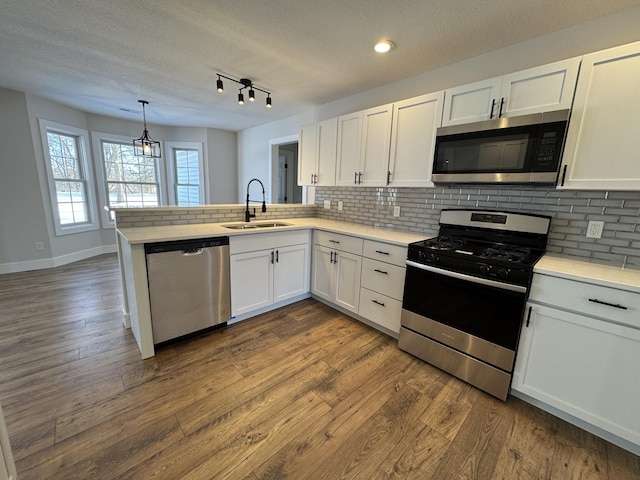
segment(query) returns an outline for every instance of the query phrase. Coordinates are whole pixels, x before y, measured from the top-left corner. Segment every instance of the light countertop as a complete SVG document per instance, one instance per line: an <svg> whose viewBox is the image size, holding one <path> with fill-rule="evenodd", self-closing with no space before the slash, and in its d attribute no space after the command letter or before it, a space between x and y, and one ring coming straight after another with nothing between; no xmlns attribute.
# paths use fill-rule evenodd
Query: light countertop
<svg viewBox="0 0 640 480"><path fill-rule="evenodd" d="M226 228L222 225L244 224L244 222L214 223L162 226L136 227L117 229L129 244L138 244L219 236L232 236L314 228L355 236L367 239L382 241L394 244L403 245L428 238L428 235L405 232L319 218L286 218L282 219L258 221L254 223L269 223L278 222L287 223L289 226L258 229L235 230Z"/></svg>
<svg viewBox="0 0 640 480"><path fill-rule="evenodd" d="M615 266L584 261L576 257L573 258L563 257L551 254L545 254L537 263L534 268L535 273L542 274L600 285L602 286L621 289L638 293L640 293L640 270L633 268L624 268Z"/></svg>

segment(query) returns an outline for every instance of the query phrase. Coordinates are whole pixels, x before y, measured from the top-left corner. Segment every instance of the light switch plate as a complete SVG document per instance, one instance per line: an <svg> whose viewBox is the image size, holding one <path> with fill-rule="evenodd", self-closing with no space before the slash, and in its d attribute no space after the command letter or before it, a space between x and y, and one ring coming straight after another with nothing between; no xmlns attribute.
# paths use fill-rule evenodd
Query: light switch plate
<svg viewBox="0 0 640 480"><path fill-rule="evenodd" d="M595 238L597 239L602 237L604 222L602 221L589 221L588 224L586 236L588 238Z"/></svg>
<svg viewBox="0 0 640 480"><path fill-rule="evenodd" d="M394 206L393 211L393 216L395 217L399 217L400 215L400 206Z"/></svg>
<svg viewBox="0 0 640 480"><path fill-rule="evenodd" d="M340 211L344 210L343 209L343 201L338 201L338 205L337 209Z"/></svg>
<svg viewBox="0 0 640 480"><path fill-rule="evenodd" d="M324 209L329 209L331 208L331 204L330 200L325 200L324 203Z"/></svg>

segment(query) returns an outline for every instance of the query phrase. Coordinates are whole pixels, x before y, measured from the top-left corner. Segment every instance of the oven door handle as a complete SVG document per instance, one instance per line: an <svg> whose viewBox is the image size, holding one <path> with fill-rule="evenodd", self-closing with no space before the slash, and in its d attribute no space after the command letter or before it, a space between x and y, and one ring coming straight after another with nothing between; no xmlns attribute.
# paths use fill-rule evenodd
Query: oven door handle
<svg viewBox="0 0 640 480"><path fill-rule="evenodd" d="M527 293L527 288L523 286L510 284L493 280L481 278L456 272L433 267L419 263L410 260L406 260L406 265L414 267L423 270L443 275L457 279L468 281L479 284L489 286L520 293Z"/></svg>

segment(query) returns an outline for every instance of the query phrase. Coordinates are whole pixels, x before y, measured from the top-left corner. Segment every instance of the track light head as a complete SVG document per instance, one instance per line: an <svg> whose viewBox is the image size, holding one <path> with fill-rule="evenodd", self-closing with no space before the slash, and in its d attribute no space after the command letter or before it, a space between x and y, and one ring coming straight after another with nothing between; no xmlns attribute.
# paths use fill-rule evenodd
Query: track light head
<svg viewBox="0 0 640 480"><path fill-rule="evenodd" d="M223 82L221 78L219 76L217 82L217 90L220 94L221 93L224 91Z"/></svg>
<svg viewBox="0 0 640 480"><path fill-rule="evenodd" d="M248 89L249 99L250 103L255 101L255 91L259 91L267 95L266 102L266 108L272 108L272 101L270 96L270 92L255 86L251 80L247 78L235 79L222 74L216 74L218 78L216 82L217 92L223 92L223 78L242 85L239 89L238 102L240 105L244 105L244 99L243 90Z"/></svg>
<svg viewBox="0 0 640 480"><path fill-rule="evenodd" d="M250 87L249 94L249 101L254 102L255 100L255 92L252 87L251 89Z"/></svg>
<svg viewBox="0 0 640 480"><path fill-rule="evenodd" d="M271 108L272 106L272 100L269 94L266 99L266 106L267 108Z"/></svg>
<svg viewBox="0 0 640 480"><path fill-rule="evenodd" d="M243 105L244 103L244 96L240 90L240 93L238 95L238 104Z"/></svg>

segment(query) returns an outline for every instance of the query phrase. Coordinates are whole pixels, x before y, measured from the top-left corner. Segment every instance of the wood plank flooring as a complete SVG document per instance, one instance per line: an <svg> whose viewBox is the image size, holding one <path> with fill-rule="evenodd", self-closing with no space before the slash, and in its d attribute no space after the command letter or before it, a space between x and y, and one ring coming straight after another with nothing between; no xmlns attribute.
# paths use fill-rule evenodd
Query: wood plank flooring
<svg viewBox="0 0 640 480"><path fill-rule="evenodd" d="M596 479L625 480L640 479L640 458L512 397L503 403L399 350L395 340L311 299L160 350L155 358L142 361L131 332L122 326L121 288L115 255L107 255L44 271L0 275L0 394L20 480L67 479L249 479L434 479Z"/></svg>

